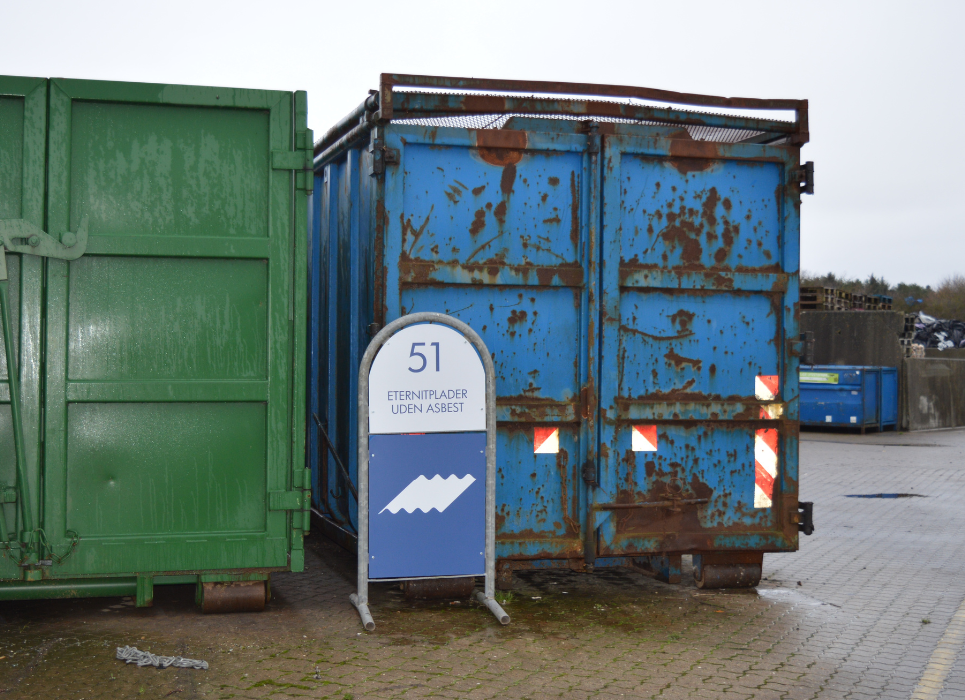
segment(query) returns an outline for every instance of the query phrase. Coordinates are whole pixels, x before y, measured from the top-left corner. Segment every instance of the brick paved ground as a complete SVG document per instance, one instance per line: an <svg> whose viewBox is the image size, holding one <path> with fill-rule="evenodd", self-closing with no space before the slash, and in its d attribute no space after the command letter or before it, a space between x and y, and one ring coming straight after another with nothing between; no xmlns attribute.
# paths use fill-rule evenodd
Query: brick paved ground
<svg viewBox="0 0 965 700"><path fill-rule="evenodd" d="M686 575L684 585L666 586L638 572L615 570L586 575L563 571L521 575L508 608L514 623L504 628L475 605L434 603L412 608L388 585L373 587L377 632L364 635L346 597L353 588L353 558L317 537L310 547L307 574L274 577L275 599L265 613L212 616L196 614L190 587L158 588L155 608L138 610L126 599L0 603L0 691L4 698L289 698L582 698L909 698L950 618L965 598L965 506L964 431L874 436L807 434L802 445L802 500L815 500L816 535L805 539L800 553L765 557L765 580L757 591L700 592ZM205 659L212 665L208 671L138 669L113 660L114 647L126 643L158 653ZM965 698L965 654L960 650L940 698ZM853 499L845 493L916 492L928 498Z"/></svg>

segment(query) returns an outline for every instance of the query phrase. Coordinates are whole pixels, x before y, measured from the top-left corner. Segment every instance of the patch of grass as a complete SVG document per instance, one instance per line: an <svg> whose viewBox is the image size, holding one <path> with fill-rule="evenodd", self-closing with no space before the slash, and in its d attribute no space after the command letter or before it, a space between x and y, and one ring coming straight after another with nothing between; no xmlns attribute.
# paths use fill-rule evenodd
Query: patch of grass
<svg viewBox="0 0 965 700"><path fill-rule="evenodd" d="M931 620L927 618L923 618L921 621L922 624L931 624Z"/></svg>
<svg viewBox="0 0 965 700"><path fill-rule="evenodd" d="M495 601L501 605L505 605L513 602L514 598L514 593L511 591L497 591L495 595Z"/></svg>
<svg viewBox="0 0 965 700"><path fill-rule="evenodd" d="M354 694L350 693L347 692L343 694L342 699L343 700L354 700Z"/></svg>

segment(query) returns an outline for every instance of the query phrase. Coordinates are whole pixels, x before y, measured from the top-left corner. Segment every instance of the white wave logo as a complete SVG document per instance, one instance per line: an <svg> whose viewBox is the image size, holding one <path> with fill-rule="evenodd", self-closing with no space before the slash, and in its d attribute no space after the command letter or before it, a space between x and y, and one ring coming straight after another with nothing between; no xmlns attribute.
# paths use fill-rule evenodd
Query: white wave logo
<svg viewBox="0 0 965 700"><path fill-rule="evenodd" d="M400 509L410 513L417 509L427 514L433 507L442 513L476 480L470 473L461 479L452 474L446 480L437 474L431 480L421 475L414 480L386 506L379 513L389 510L392 514L396 514Z"/></svg>

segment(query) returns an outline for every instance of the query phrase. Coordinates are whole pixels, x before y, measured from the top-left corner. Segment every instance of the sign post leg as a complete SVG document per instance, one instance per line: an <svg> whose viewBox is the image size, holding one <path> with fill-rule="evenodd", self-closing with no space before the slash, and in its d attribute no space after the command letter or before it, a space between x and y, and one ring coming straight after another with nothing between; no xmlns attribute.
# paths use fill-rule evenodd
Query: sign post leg
<svg viewBox="0 0 965 700"><path fill-rule="evenodd" d="M477 600L478 601L486 606L503 625L509 624L510 620L510 616L505 612L494 598L487 596L484 592L476 591L474 595ZM488 586L488 576L487 578L487 588Z"/></svg>
<svg viewBox="0 0 965 700"><path fill-rule="evenodd" d="M510 617L495 600L495 501L496 469L495 439L496 435L495 394L495 381L494 372L486 371L486 388L490 403L487 413L487 446L486 450L487 466L486 489L485 577L484 592L475 592L474 597L491 611L502 625L510 624Z"/></svg>
<svg viewBox="0 0 965 700"><path fill-rule="evenodd" d="M350 595L350 600L357 609L364 627L368 631L374 631L375 627L374 621L368 607L367 601L363 601L361 597L358 594L354 593Z"/></svg>

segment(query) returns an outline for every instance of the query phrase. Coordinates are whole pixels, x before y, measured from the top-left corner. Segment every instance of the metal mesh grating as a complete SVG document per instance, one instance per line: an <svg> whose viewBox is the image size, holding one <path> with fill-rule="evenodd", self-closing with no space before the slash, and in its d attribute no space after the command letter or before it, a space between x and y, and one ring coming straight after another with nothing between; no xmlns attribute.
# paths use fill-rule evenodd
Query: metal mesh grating
<svg viewBox="0 0 965 700"><path fill-rule="evenodd" d="M658 126L663 125L674 125L674 122L602 116L590 116L582 114L514 113L492 113L494 114L456 115L393 120L394 123L432 127L433 126L478 129L503 129L508 120L513 117L583 121L590 119L599 122ZM685 128L693 140L723 143L737 143L765 133L764 131L699 125L679 125ZM482 95L492 97L518 97L539 100L548 99L543 96L526 93L490 93L468 92L446 90L443 94L458 95ZM571 99L586 103L633 104L633 102L622 100L587 99L583 97L555 95L553 99ZM399 91L410 94L438 94L443 91L411 90ZM719 116L728 116L709 111L687 108L687 112ZM781 138L770 143L777 144L786 142L787 138Z"/></svg>
<svg viewBox="0 0 965 700"><path fill-rule="evenodd" d="M465 115L393 120L393 123L431 127L446 127L476 129L501 129L512 117L582 121L589 119L582 115L557 115L508 113L508 114ZM760 131L696 125L680 125L687 130L693 140L723 143L736 143L764 133ZM594 117L593 121L600 122L656 126L667 125L667 123L650 120L639 120L611 117Z"/></svg>

